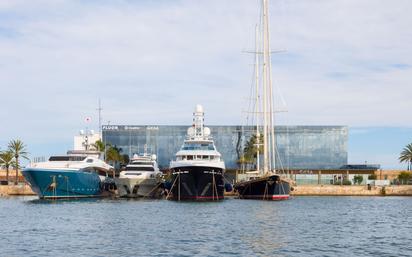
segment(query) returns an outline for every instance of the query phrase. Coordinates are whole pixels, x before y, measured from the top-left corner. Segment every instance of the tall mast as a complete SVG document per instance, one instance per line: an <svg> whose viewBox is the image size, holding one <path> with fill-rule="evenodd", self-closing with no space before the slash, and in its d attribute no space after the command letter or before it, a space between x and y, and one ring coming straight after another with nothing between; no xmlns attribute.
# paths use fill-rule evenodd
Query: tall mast
<svg viewBox="0 0 412 257"><path fill-rule="evenodd" d="M270 93L269 97L270 109L270 114L269 112L270 118L270 130L271 136L270 134L271 142L271 157L272 161L271 163L272 167L272 171L276 173L276 150L277 152L275 133L275 122L274 118L275 112L275 108L273 96L272 74L271 53L270 49L268 52L269 63L268 61L268 71L269 89ZM268 48L270 48L270 34L269 23L268 21L267 24L267 31ZM268 10L267 12L267 20L269 21Z"/></svg>
<svg viewBox="0 0 412 257"><path fill-rule="evenodd" d="M269 51L267 30L268 24L267 4L267 0L263 0L263 119L263 126L264 148L264 161L263 172L266 174L269 170L269 163L268 140L268 106L267 101L268 97L267 94L268 80L267 76L268 70L267 68L268 64L268 53Z"/></svg>
<svg viewBox="0 0 412 257"><path fill-rule="evenodd" d="M259 121L258 116L259 112L259 45L258 47L259 41L259 32L258 25L256 25L255 30L255 74L256 100L255 104L256 122L256 141L257 153L256 170L259 171L260 169L260 152L259 150L260 146L260 142Z"/></svg>

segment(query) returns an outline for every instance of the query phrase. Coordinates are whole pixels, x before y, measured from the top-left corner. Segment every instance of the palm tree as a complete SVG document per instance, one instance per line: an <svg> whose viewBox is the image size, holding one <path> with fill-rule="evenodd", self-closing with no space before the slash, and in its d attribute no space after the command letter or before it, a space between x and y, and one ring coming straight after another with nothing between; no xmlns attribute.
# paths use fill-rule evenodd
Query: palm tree
<svg viewBox="0 0 412 257"><path fill-rule="evenodd" d="M117 147L118 146L109 146L107 150L106 151L106 161L110 162L113 166L117 166L116 164L123 161L122 154L121 156L122 149Z"/></svg>
<svg viewBox="0 0 412 257"><path fill-rule="evenodd" d="M14 161L14 156L12 152L10 151L2 151L4 152L0 152L0 165L4 166L6 169L6 180L8 183L9 179L9 169L12 165Z"/></svg>
<svg viewBox="0 0 412 257"><path fill-rule="evenodd" d="M28 159L27 155L28 153L25 145L21 140L17 139L15 140L11 140L8 145L9 151L14 155L16 166L16 179L15 184L18 184L18 174L19 164L19 160L20 156L22 158Z"/></svg>
<svg viewBox="0 0 412 257"><path fill-rule="evenodd" d="M412 168L412 143L411 143L407 145L406 146L401 153L399 159L400 162L406 162L408 166L407 169L407 170L411 170Z"/></svg>
<svg viewBox="0 0 412 257"><path fill-rule="evenodd" d="M92 149L93 149L100 152L104 152L106 147L103 141L102 140L98 140L93 144L91 145Z"/></svg>
<svg viewBox="0 0 412 257"><path fill-rule="evenodd" d="M243 151L243 155L239 161L241 163L245 163L246 165L254 162L257 157L257 154L258 150L261 154L263 151L263 136L259 136L259 143L256 135L252 135L248 141L246 143Z"/></svg>

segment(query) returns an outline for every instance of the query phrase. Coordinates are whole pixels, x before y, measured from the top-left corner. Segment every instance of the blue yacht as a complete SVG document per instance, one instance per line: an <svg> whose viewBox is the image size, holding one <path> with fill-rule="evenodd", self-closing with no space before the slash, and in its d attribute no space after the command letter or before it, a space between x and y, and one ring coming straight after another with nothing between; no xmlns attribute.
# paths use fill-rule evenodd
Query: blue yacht
<svg viewBox="0 0 412 257"><path fill-rule="evenodd" d="M96 151L69 151L67 155L57 156L51 156L47 162L33 163L22 171L23 175L35 193L42 199L49 198L53 199L60 198L71 198L98 197L111 195L112 190L114 186L114 171L113 167L105 163L101 158L101 153Z"/></svg>

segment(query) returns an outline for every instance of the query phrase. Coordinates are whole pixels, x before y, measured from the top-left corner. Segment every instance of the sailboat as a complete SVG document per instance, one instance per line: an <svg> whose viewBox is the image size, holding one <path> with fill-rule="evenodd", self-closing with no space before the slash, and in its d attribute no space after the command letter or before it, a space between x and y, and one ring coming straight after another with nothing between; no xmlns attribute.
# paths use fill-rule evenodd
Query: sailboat
<svg viewBox="0 0 412 257"><path fill-rule="evenodd" d="M271 58L269 30L268 0L262 0L263 8L262 7L261 34L257 25L256 30L255 72L255 95L255 108L254 113L260 118L256 118L256 123L255 134L257 145L256 170L247 172L242 180L235 183L234 188L240 199L280 200L284 200L289 199L291 184L291 180L285 177L276 166L276 143L274 117L274 106L271 67ZM261 167L260 163L260 153L259 148L263 145L263 154L262 152L263 162ZM260 58L262 62L262 76L260 79L259 64ZM262 126L258 125L261 118ZM263 136L263 144L260 143Z"/></svg>

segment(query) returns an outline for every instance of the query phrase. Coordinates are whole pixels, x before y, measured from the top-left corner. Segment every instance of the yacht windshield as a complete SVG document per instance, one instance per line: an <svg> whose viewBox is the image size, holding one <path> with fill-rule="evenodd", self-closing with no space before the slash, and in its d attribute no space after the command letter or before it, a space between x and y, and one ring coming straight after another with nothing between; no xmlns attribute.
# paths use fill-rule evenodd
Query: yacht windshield
<svg viewBox="0 0 412 257"><path fill-rule="evenodd" d="M49 159L49 161L82 161L88 157L84 156L51 156Z"/></svg>
<svg viewBox="0 0 412 257"><path fill-rule="evenodd" d="M215 150L215 149L212 143L185 143L182 148L182 150Z"/></svg>
<svg viewBox="0 0 412 257"><path fill-rule="evenodd" d="M154 171L154 168L153 167L149 167L135 166L126 166L126 169L124 170L129 171Z"/></svg>
<svg viewBox="0 0 412 257"><path fill-rule="evenodd" d="M146 162L136 161L132 161L131 164L136 165L153 165L153 163L151 162Z"/></svg>

